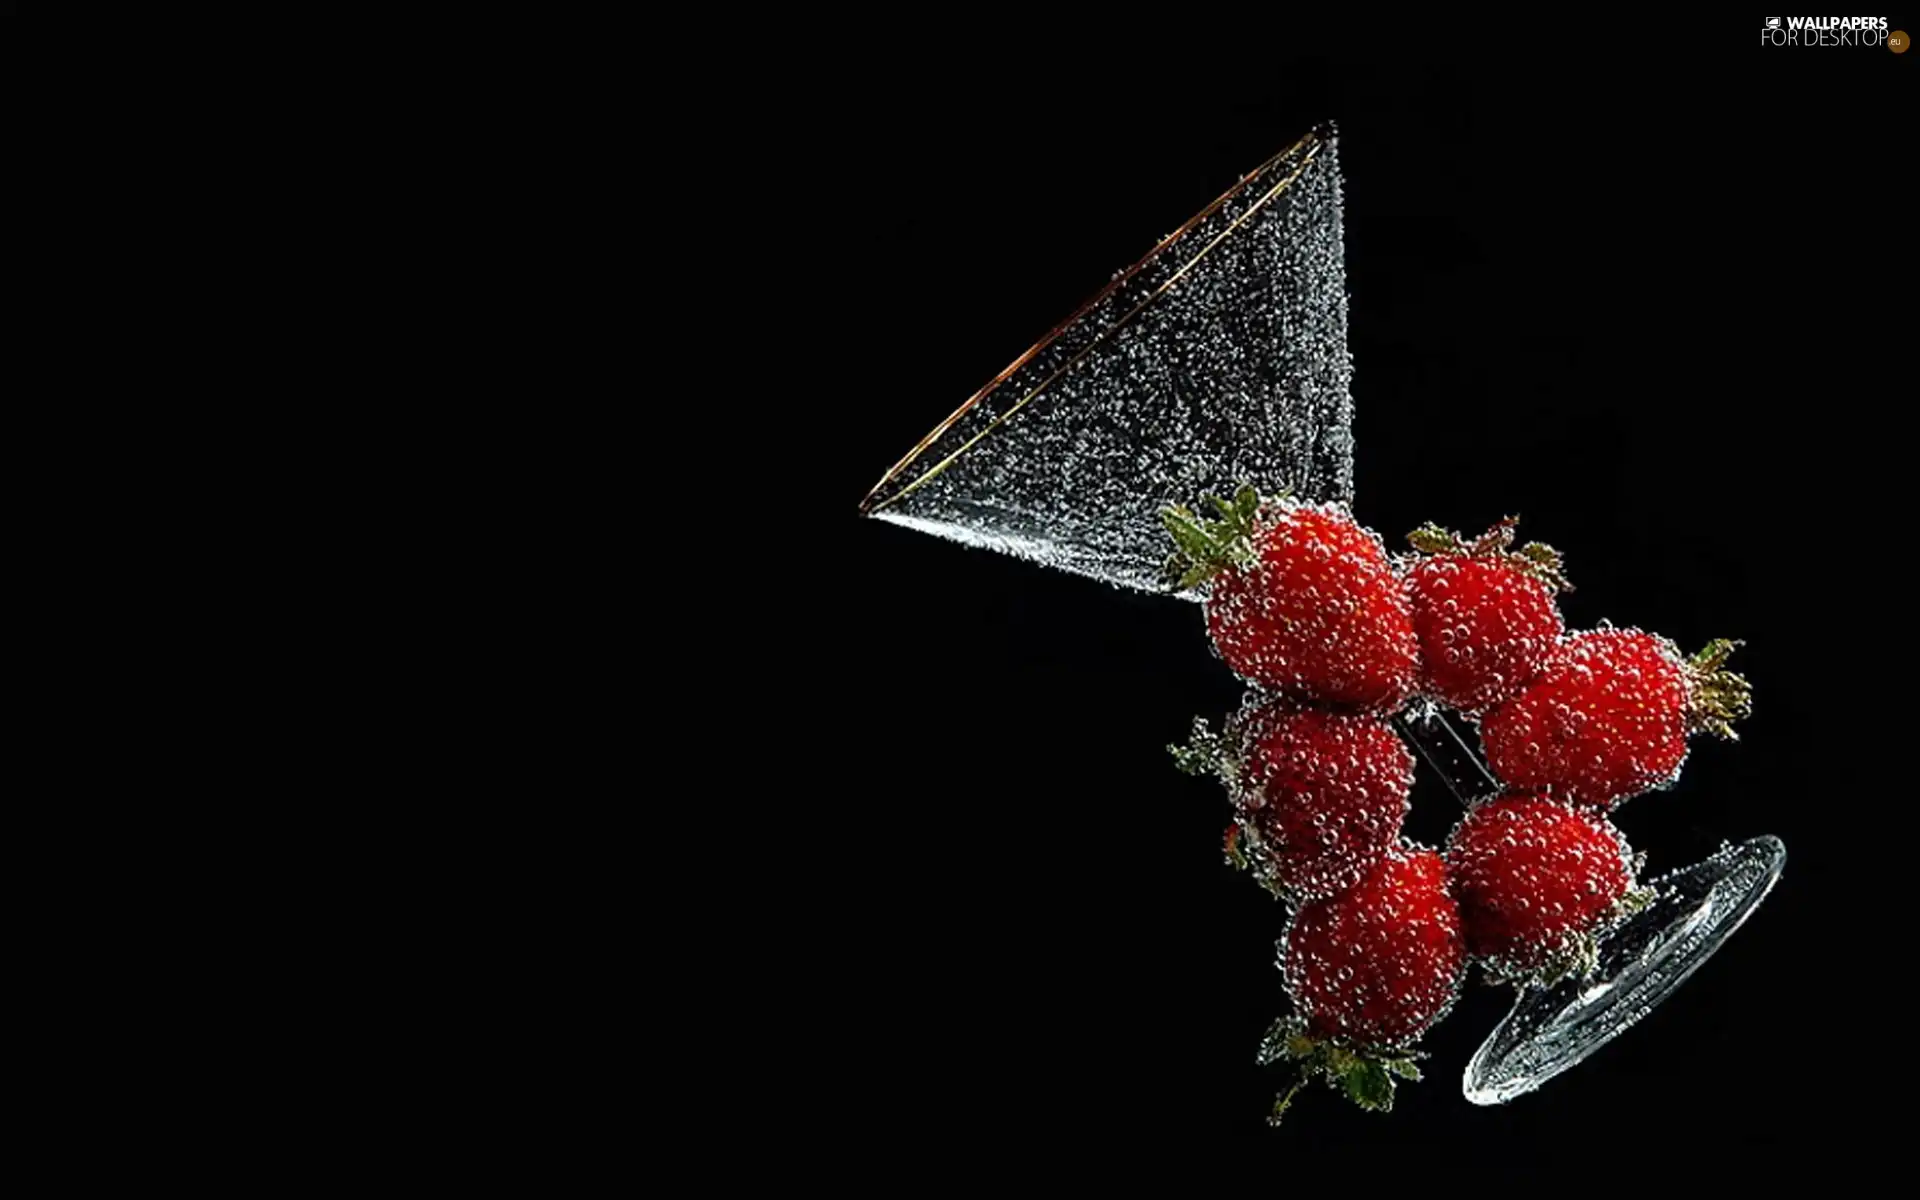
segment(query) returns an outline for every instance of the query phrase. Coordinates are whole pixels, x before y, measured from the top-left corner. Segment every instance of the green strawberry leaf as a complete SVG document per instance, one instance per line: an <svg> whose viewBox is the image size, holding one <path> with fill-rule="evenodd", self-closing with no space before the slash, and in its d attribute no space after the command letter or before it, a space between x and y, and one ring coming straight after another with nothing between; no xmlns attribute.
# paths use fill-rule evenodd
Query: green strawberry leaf
<svg viewBox="0 0 1920 1200"><path fill-rule="evenodd" d="M1241 844L1244 836L1241 825L1233 824L1229 829L1224 841L1225 856L1228 863L1237 870L1246 871L1251 866L1251 862Z"/></svg>
<svg viewBox="0 0 1920 1200"><path fill-rule="evenodd" d="M1369 1111L1391 1111L1395 1090L1392 1078L1380 1063L1369 1060L1358 1061L1344 1073L1343 1081L1348 1095L1360 1107Z"/></svg>
<svg viewBox="0 0 1920 1200"><path fill-rule="evenodd" d="M1205 504L1219 515L1214 519L1203 518L1184 505L1166 505L1160 511L1162 521L1179 548L1169 575L1176 591L1190 589L1229 566L1250 567L1257 560L1252 543L1261 500L1255 488L1242 483L1229 501L1216 496L1205 496Z"/></svg>
<svg viewBox="0 0 1920 1200"><path fill-rule="evenodd" d="M1704 671L1718 670L1741 644L1737 641L1726 639L1714 639L1691 657L1690 664Z"/></svg>
<svg viewBox="0 0 1920 1200"><path fill-rule="evenodd" d="M1387 1071L1399 1078L1414 1082L1422 1081L1423 1076L1415 1061L1411 1058L1404 1057L1384 1060L1384 1065Z"/></svg>
<svg viewBox="0 0 1920 1200"><path fill-rule="evenodd" d="M1203 563L1196 563L1181 576L1177 584L1177 590L1186 590L1194 587L1204 582L1217 572L1215 568Z"/></svg>
<svg viewBox="0 0 1920 1200"><path fill-rule="evenodd" d="M1456 535L1434 523L1428 522L1409 534L1407 540L1414 549L1428 554L1439 554L1454 550L1460 543Z"/></svg>
<svg viewBox="0 0 1920 1200"><path fill-rule="evenodd" d="M1263 1036L1256 1054L1256 1064L1266 1066L1282 1059L1295 1057L1289 1044L1298 1032L1298 1023L1293 1017L1279 1018Z"/></svg>
<svg viewBox="0 0 1920 1200"><path fill-rule="evenodd" d="M1181 551L1190 558L1199 561L1210 559L1217 553L1213 538L1200 525L1190 510L1175 506L1164 509L1162 513L1163 522Z"/></svg>
<svg viewBox="0 0 1920 1200"><path fill-rule="evenodd" d="M1642 886L1630 890L1622 895L1616 905L1617 915L1623 917L1639 913L1652 904L1658 897L1658 890L1650 886Z"/></svg>
<svg viewBox="0 0 1920 1200"><path fill-rule="evenodd" d="M1194 718L1189 739L1184 745L1170 744L1167 748L1174 757L1177 769L1192 776L1215 775L1227 781L1236 769L1224 738L1210 728L1205 718Z"/></svg>
<svg viewBox="0 0 1920 1200"><path fill-rule="evenodd" d="M1233 511L1243 525L1250 525L1257 513L1260 501L1256 489L1250 484L1242 483L1233 496ZM1288 492L1287 488L1276 494L1284 497Z"/></svg>

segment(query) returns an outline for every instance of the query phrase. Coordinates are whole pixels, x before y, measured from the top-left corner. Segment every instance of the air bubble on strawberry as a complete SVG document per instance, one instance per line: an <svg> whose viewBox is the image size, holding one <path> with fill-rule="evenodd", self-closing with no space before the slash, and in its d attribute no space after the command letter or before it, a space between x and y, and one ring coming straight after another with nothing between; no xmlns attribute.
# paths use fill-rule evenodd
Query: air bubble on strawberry
<svg viewBox="0 0 1920 1200"><path fill-rule="evenodd" d="M1738 642L1715 641L1689 660L1667 639L1637 629L1605 628L1572 635L1536 681L1489 713L1481 723L1481 740L1489 768L1509 787L1528 790L1549 789L1556 798L1604 811L1627 799L1677 781L1686 756L1689 735L1703 731L1728 740L1738 740L1732 724L1751 712L1751 688L1743 677L1723 668Z"/></svg>
<svg viewBox="0 0 1920 1200"><path fill-rule="evenodd" d="M1229 861L1245 865L1268 890L1299 902L1324 897L1353 886L1399 839L1413 781L1414 757L1389 726L1378 717L1301 708L1289 703L1255 697L1229 723L1225 735L1215 735L1200 721L1188 746L1171 748L1183 769L1193 773L1215 773L1226 783L1237 817L1226 847Z"/></svg>
<svg viewBox="0 0 1920 1200"><path fill-rule="evenodd" d="M1512 549L1517 518L1508 517L1472 543L1432 523L1415 531L1407 538L1419 556L1406 565L1405 580L1421 656L1420 685L1422 692L1470 715L1481 713L1520 690L1545 668L1565 633L1555 598L1556 591L1571 591L1558 552L1539 542Z"/></svg>
<svg viewBox="0 0 1920 1200"><path fill-rule="evenodd" d="M1454 893L1459 902L1468 952L1497 980L1550 983L1570 975L1584 977L1593 973L1600 935L1618 919L1644 905L1651 895L1633 887L1637 863L1624 837L1607 818L1534 794L1511 794L1483 803L1469 811L1451 834L1446 855Z"/></svg>
<svg viewBox="0 0 1920 1200"><path fill-rule="evenodd" d="M1262 503L1253 488L1242 486L1230 501L1210 497L1211 518L1177 505L1161 512L1178 550L1169 564L1169 583L1182 590L1207 585L1206 620L1214 646L1228 666L1244 679L1292 699L1350 708L1389 711L1398 708L1412 689L1418 663L1410 609L1379 536L1357 524L1342 506L1309 504L1281 498Z"/></svg>
<svg viewBox="0 0 1920 1200"><path fill-rule="evenodd" d="M1385 854L1353 889L1304 905L1296 912L1281 946L1281 965L1296 1015L1275 1025L1261 1044L1259 1062L1283 1064L1293 1078L1276 1103L1272 1119L1277 1123L1302 1086L1317 1078L1341 1090L1365 1109L1390 1110L1397 1078L1419 1079L1413 1043L1448 1011L1457 998L1466 958L1459 907L1449 889L1445 859L1433 851L1403 844Z"/></svg>

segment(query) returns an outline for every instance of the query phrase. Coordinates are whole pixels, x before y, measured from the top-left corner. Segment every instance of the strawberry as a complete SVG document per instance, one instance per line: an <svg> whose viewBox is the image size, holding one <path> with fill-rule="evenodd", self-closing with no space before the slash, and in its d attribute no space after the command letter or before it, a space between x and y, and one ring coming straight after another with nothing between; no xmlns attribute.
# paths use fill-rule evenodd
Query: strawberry
<svg viewBox="0 0 1920 1200"><path fill-rule="evenodd" d="M1488 766L1501 781L1516 789L1549 789L1556 798L1604 811L1624 800L1677 779L1691 733L1705 730L1727 740L1738 740L1731 723L1750 714L1751 692L1744 678L1721 668L1738 643L1715 640L1689 661L1665 638L1638 630L1609 628L1581 633L1569 639L1543 673L1523 691L1491 711L1481 723L1481 739Z"/></svg>
<svg viewBox="0 0 1920 1200"><path fill-rule="evenodd" d="M1361 1047L1388 1048L1409 1043L1436 1021L1452 1002L1465 954L1459 909L1448 890L1446 864L1438 852L1401 845L1382 857L1356 886L1334 897L1308 903L1297 912L1286 939L1284 965L1289 991L1307 1017L1307 1031L1314 1036L1336 1037Z"/></svg>
<svg viewBox="0 0 1920 1200"><path fill-rule="evenodd" d="M1460 912L1449 890L1446 863L1436 852L1403 845L1385 854L1353 889L1300 907L1283 942L1282 967L1298 1015L1275 1026L1262 1046L1260 1061L1288 1060L1296 1078L1274 1109L1277 1120L1303 1083L1316 1076L1345 1089L1363 1108L1391 1108L1395 1075L1415 1080L1420 1076L1407 1047L1446 1012L1456 998L1466 959Z"/></svg>
<svg viewBox="0 0 1920 1200"><path fill-rule="evenodd" d="M1564 626L1554 598L1555 589L1572 590L1562 573L1559 553L1538 542L1511 551L1517 518L1507 518L1470 544L1456 534L1430 524L1409 535L1409 541L1422 555L1407 568L1406 583L1421 654L1421 691L1469 715L1481 713L1520 690L1543 669L1563 638Z"/></svg>
<svg viewBox="0 0 1920 1200"><path fill-rule="evenodd" d="M1175 585L1182 590L1210 583L1205 613L1209 633L1224 662L1243 678L1291 699L1355 709L1395 710L1411 690L1418 662L1410 609L1378 536L1358 525L1341 507L1311 505L1280 499L1262 505L1252 487L1241 487L1231 502L1209 499L1219 518L1207 520L1180 506L1163 510L1163 517L1179 548L1169 567Z"/></svg>
<svg viewBox="0 0 1920 1200"><path fill-rule="evenodd" d="M1268 889L1296 900L1320 899L1354 886L1378 858L1398 842L1413 781L1414 757L1380 717L1299 708L1282 701L1256 701L1229 723L1226 739L1214 738L1197 722L1193 746L1173 749L1184 770L1219 772L1232 794L1239 822L1230 836L1229 857L1239 855Z"/></svg>
<svg viewBox="0 0 1920 1200"><path fill-rule="evenodd" d="M1474 807L1457 825L1448 843L1447 862L1464 924L1467 950L1499 976L1513 978L1536 974L1547 983L1570 972L1591 973L1597 952L1596 931L1623 908L1632 889L1634 868L1625 839L1608 819L1535 794L1507 794Z"/></svg>

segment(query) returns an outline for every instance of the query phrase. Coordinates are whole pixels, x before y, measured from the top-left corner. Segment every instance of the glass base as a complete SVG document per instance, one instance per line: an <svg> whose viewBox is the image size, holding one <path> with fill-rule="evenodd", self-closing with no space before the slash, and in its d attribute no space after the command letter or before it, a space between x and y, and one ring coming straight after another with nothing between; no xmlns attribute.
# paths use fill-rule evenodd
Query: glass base
<svg viewBox="0 0 1920 1200"><path fill-rule="evenodd" d="M1701 862L1653 881L1657 899L1606 937L1600 949L1599 968L1592 978L1525 990L1470 1061L1461 1084L1467 1100L1480 1105L1501 1104L1533 1090L1577 1064L1637 1022L1683 983L1742 923L1767 895L1785 867L1785 847L1779 839L1764 835L1724 849Z"/></svg>

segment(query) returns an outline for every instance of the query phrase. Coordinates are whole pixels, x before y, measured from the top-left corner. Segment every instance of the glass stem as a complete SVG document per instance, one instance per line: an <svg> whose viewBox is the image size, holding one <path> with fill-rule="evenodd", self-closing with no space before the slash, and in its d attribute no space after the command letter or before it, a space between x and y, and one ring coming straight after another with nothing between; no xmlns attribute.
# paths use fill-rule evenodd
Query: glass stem
<svg viewBox="0 0 1920 1200"><path fill-rule="evenodd" d="M1436 706L1417 702L1392 719L1398 731L1438 773L1464 808L1501 791L1503 787L1484 764L1475 750L1449 719L1447 714Z"/></svg>

